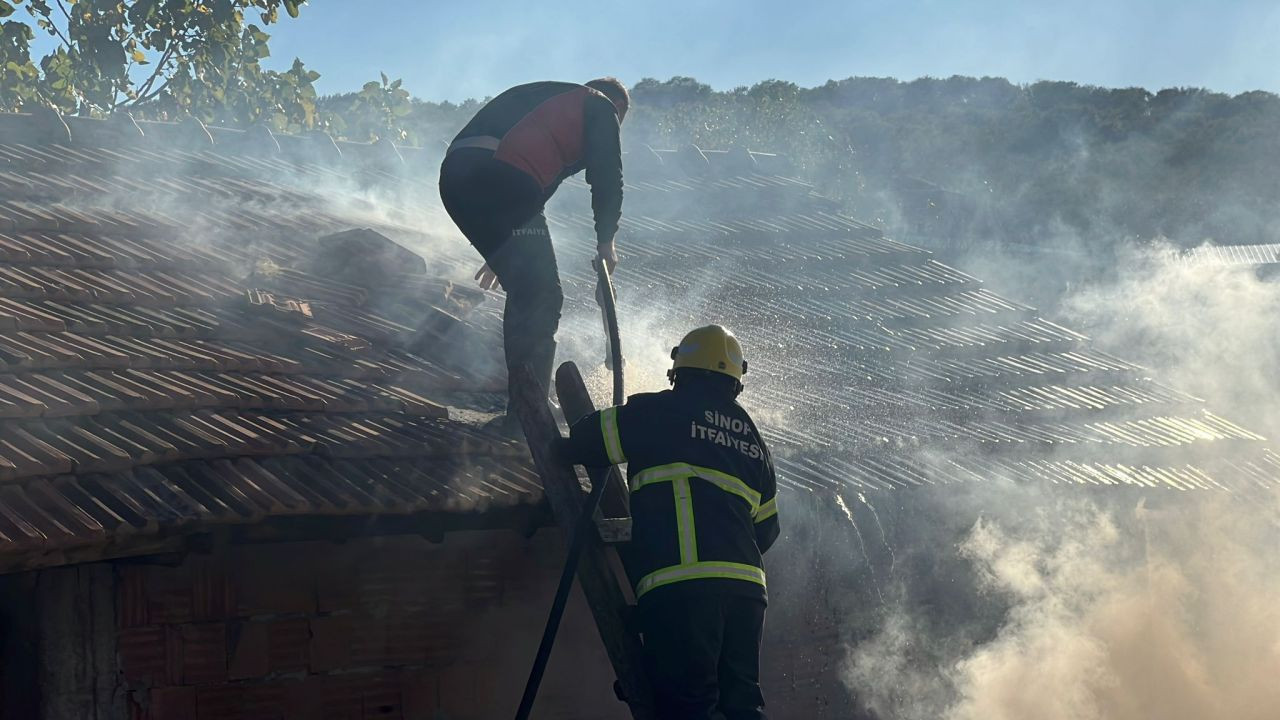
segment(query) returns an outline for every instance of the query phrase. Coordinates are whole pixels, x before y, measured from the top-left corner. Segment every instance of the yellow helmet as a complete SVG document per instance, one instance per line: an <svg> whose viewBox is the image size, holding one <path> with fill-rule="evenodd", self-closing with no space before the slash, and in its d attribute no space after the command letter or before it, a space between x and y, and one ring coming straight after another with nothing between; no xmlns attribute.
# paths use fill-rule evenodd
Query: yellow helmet
<svg viewBox="0 0 1280 720"><path fill-rule="evenodd" d="M692 368L722 373L740 381L747 370L747 366L740 343L732 333L718 325L709 325L692 330L686 334L678 346L672 349L671 356L674 362L667 376L673 381L678 368Z"/></svg>

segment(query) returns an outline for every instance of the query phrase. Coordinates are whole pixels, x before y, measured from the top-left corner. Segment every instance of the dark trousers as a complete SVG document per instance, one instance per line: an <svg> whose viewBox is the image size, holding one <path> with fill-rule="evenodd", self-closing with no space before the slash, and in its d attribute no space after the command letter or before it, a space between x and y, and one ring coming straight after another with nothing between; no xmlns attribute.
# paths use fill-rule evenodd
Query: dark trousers
<svg viewBox="0 0 1280 720"><path fill-rule="evenodd" d="M655 695L659 717L665 720L765 720L764 703L759 683L759 659L766 604L763 600L718 592L690 592L683 588L658 589L640 600L639 613L648 672Z"/></svg>
<svg viewBox="0 0 1280 720"><path fill-rule="evenodd" d="M563 297L555 255L544 215L542 191L533 178L511 166L493 159L491 151L470 148L454 151L447 156L441 168L440 191L445 208L459 228L492 269L506 294L504 317L504 348L509 377L521 364L528 364L545 391L550 387L556 346L554 338L562 311ZM509 383L509 398L514 394Z"/></svg>

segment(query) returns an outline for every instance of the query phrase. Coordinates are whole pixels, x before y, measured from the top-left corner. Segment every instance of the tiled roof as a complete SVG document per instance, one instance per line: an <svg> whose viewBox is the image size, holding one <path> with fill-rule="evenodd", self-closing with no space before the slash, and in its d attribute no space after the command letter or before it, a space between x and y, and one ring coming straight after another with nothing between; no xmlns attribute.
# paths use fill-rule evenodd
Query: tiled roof
<svg viewBox="0 0 1280 720"><path fill-rule="evenodd" d="M743 402L761 415L764 432L771 437L784 485L806 490L879 489L1002 478L1058 484L1240 490L1275 483L1280 461L1263 438L1205 407L1204 401L1159 383L1145 368L1094 347L1087 337L1039 316L1035 309L986 289L980 280L938 261L930 252L888 239L879 230L839 215L811 193L779 203L727 203L701 179L684 190L675 219L668 213L660 223L632 217L636 229L621 247L625 257L617 272L622 318L635 311L662 317L662 342L672 343L684 328L708 322L726 323L742 337L752 362ZM589 299L590 273L562 263L570 299ZM560 199L556 217L590 218L581 193ZM596 311L587 301L567 310L587 317ZM711 232L710 228L738 228L736 232ZM637 337L624 339L634 353Z"/></svg>
<svg viewBox="0 0 1280 720"><path fill-rule="evenodd" d="M0 116L0 569L52 562L67 548L99 545L280 516L473 511L540 502L541 491L522 451L449 416L444 401L501 389L497 303L446 278L467 278L477 260L463 241L433 237L430 229L452 227L435 199L435 152L245 132L143 123L144 137L88 120L68 119L70 139L51 137L25 116ZM1233 490L1272 484L1280 461L1262 439L1126 361L921 251L842 214L810 187L740 153L709 162L683 152L631 157L618 277L624 324L641 313L662 322L624 340L628 351L643 354L708 320L729 324L744 338L753 360L745 402L763 418L786 487L802 491L876 490L1001 478L1060 484ZM425 255L427 274L384 273L371 287L325 277L313 265L317 237L355 227L370 227ZM591 271L571 258L588 248L593 226L580 182L569 181L549 213L567 288L566 327L598 328Z"/></svg>
<svg viewBox="0 0 1280 720"><path fill-rule="evenodd" d="M0 120L0 570L54 562L72 548L100 545L123 548L129 538L179 533L192 527L251 522L274 516L475 511L540 501L541 490L521 448L451 418L441 398L460 391L492 389L502 384L450 346L494 333L485 313L470 315L478 294L429 276L391 277L383 287L367 288L309 274L304 268L319 235L369 225L412 244L414 218L368 213L357 199L340 207L313 186L364 183L385 170L300 163L281 153L178 149L164 142L136 138L111 146L32 141L26 117L4 115Z"/></svg>
<svg viewBox="0 0 1280 720"><path fill-rule="evenodd" d="M1185 251L1181 255L1181 259L1188 263L1225 266L1256 266L1280 264L1280 244L1275 243L1248 245L1206 245Z"/></svg>

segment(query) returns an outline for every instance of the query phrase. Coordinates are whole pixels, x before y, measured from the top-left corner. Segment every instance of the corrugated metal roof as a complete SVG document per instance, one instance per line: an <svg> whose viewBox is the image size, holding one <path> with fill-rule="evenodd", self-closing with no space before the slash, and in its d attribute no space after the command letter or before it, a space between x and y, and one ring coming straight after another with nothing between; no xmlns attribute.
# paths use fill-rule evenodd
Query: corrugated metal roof
<svg viewBox="0 0 1280 720"><path fill-rule="evenodd" d="M469 457L343 458L303 454L268 458L206 459L164 463L117 472L84 473L34 478L0 487L0 545L9 555L20 551L32 557L99 543L110 537L177 532L211 524L244 524L272 517L307 515L359 515L430 512L482 512L494 508L536 503L541 499L540 481L519 460Z"/></svg>
<svg viewBox="0 0 1280 720"><path fill-rule="evenodd" d="M1188 263L1227 266L1255 266L1280 264L1280 244L1275 243L1240 245L1205 245L1179 253L1179 259Z"/></svg>
<svg viewBox="0 0 1280 720"><path fill-rule="evenodd" d="M1097 349L1086 336L1041 317L1033 308L984 288L980 280L938 261L929 252L893 240L874 229L797 200L754 206L728 203L692 184L679 204L680 227L665 214L663 223L638 224L619 246L624 257L616 275L623 319L635 308L665 319L660 342L672 345L686 328L712 321L728 325L742 338L752 364L742 402L760 415L787 484L812 490L848 486L883 489L977 477L1030 481L1191 489L1251 487L1272 467L1265 439L1204 408L1204 401L1160 384L1141 366ZM567 266L571 317L595 314L589 300L593 277L583 267ZM565 195L551 210L562 217L590 218L583 196ZM583 238L569 236L562 247L569 253ZM1223 459L1250 457L1248 470ZM707 227L738 229L714 235Z"/></svg>
<svg viewBox="0 0 1280 720"><path fill-rule="evenodd" d="M396 234L440 209L374 213L357 195L351 172L279 157L191 151L144 143L53 145L4 140L22 116L0 116L0 569L53 563L67 549L111 545L219 524L249 523L276 516L482 511L488 508L540 502L541 492L522 449L450 418L440 394L500 387L501 380L448 348L451 337L490 337L494 329L487 314L467 319L474 301L439 279L400 275L386 279L400 303L383 303L378 292L306 273L299 266L320 234L371 225ZM352 201L336 208L308 186L323 182L351 188Z"/></svg>
<svg viewBox="0 0 1280 720"><path fill-rule="evenodd" d="M194 152L138 138L120 147L5 142L7 120L0 116L0 484L0 557L47 556L62 549L216 523L249 523L273 516L464 511L540 501L540 492L522 452L451 419L438 399L447 393L499 389L501 381L453 345L496 348L497 302L475 308L475 298L437 278L389 274L396 302L383 302L376 291L304 272L316 236L355 226L371 226L413 247L429 247L432 272L456 278L476 262L465 242L432 242L420 229L452 226L437 203L433 174L422 169L306 154L303 139L281 139L284 152L239 152L233 145ZM804 183L776 175L647 176L629 172L618 281L624 319L640 305L663 316L665 326L628 342L672 343L689 324L717 320L735 328L753 356L746 403L774 421L764 423L789 487L817 491L844 486L883 489L986 478L1193 489L1270 483L1275 459L1259 436L1205 410L1202 401L1156 383L1145 369L1092 348L1087 337L1037 316L1036 310L984 288L981 281L838 211ZM551 211L554 234L567 254L593 232L584 194L570 183ZM561 262L570 315L596 316L586 263ZM360 197L378 183L393 199L375 206Z"/></svg>

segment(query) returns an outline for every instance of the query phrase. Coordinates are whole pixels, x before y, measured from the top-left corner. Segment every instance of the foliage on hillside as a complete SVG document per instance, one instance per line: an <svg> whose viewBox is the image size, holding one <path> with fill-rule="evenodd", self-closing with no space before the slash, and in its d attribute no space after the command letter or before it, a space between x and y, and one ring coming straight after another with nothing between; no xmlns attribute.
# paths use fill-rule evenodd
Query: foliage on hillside
<svg viewBox="0 0 1280 720"><path fill-rule="evenodd" d="M642 80L632 88L634 108L624 127L624 146L676 148L692 142L707 149L741 145L788 155L797 172L814 181L857 215L903 229L918 225L912 213L935 212L952 218L929 226L952 235L1038 244L1069 236L1097 246L1111 246L1117 238L1167 238L1189 246L1208 238L1235 243L1277 241L1280 211L1280 97L1261 91L1232 96L1187 87L1154 92L1138 88L1110 89L1057 81L1018 85L1001 78L924 78L908 82L887 78L851 78L808 89L777 80L720 92L685 76L666 81ZM407 100L399 117L403 136L423 145L446 142L476 108L476 100L460 105ZM352 95L320 99L322 110L342 116L356 100Z"/></svg>
<svg viewBox="0 0 1280 720"><path fill-rule="evenodd" d="M1163 235L1189 245L1210 237L1230 242L1276 241L1277 199L1280 192L1280 97L1260 91L1231 96L1196 89L1167 89L1154 93L1138 88L1110 89L1052 81L1019 86L999 78L954 77L903 82L886 78L851 78L808 89L774 81L718 93L687 78L639 82L634 89L639 121L630 130L634 139L671 145L689 141L717 147L736 142L793 155L803 172L839 197L874 214L912 205L888 190L914 186L905 179L923 179L962 194L950 198L951 209L966 219L965 232L1033 242L1052 234L1068 234L1109 243L1117 237L1150 238Z"/></svg>
<svg viewBox="0 0 1280 720"><path fill-rule="evenodd" d="M663 81L643 79L633 87L634 109L624 128L627 147L741 146L787 154L799 173L815 181L859 216L917 232L1035 242L1068 234L1108 244L1117 237L1167 237L1188 244L1210 237L1232 242L1275 241L1280 174L1280 97L1262 91L1229 96L1196 89L1108 89L1053 81L1018 86L1000 78L923 78L905 83L891 78L849 78L809 89L776 79L721 92L686 76ZM285 72L266 69L270 25L305 8L303 0L0 0L0 111L23 111L40 104L71 114L104 115L124 108L143 118L197 117L206 122L234 126L265 122L278 131L326 130L338 137L365 141L380 138L430 147L447 141L479 105L416 101L400 81L381 76L355 92L321 98L314 89L319 74L297 59ZM31 55L36 33L48 35L54 49L39 60Z"/></svg>

